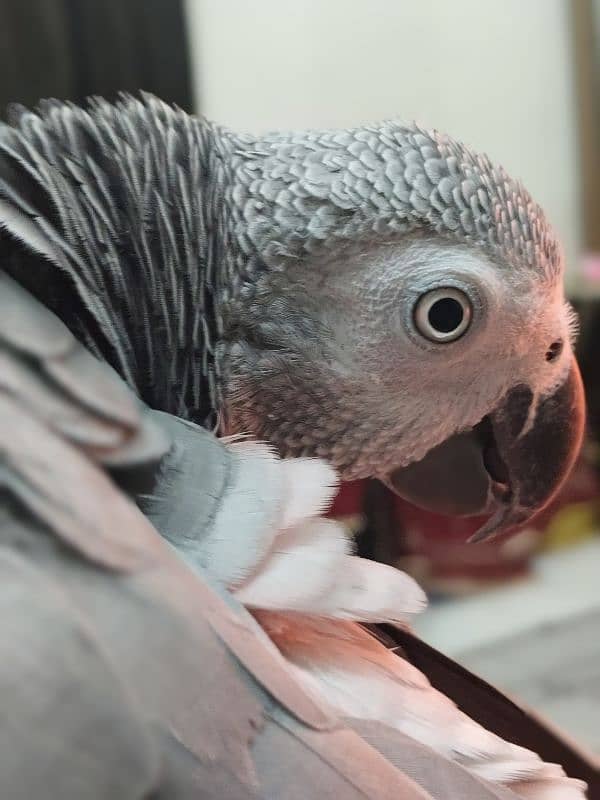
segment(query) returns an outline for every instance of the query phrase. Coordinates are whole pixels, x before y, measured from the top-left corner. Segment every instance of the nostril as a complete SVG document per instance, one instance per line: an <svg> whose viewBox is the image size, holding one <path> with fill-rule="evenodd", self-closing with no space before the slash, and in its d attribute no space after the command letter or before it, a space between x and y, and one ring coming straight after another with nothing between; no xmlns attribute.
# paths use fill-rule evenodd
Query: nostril
<svg viewBox="0 0 600 800"><path fill-rule="evenodd" d="M555 361L559 357L562 352L563 348L563 340L557 340L550 345L545 355L546 361L551 362Z"/></svg>

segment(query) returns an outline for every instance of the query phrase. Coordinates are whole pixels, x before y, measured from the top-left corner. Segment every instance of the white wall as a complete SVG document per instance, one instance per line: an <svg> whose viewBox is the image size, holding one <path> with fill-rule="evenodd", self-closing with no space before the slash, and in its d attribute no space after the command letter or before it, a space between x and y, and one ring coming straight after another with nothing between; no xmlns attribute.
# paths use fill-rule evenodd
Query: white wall
<svg viewBox="0 0 600 800"><path fill-rule="evenodd" d="M571 61L568 0L314 0L187 0L199 108L206 116L239 129L258 131L271 128L348 126L390 117L416 121L447 131L502 163L513 176L520 177L545 209L563 239L571 271L578 264L580 240L575 98Z"/></svg>

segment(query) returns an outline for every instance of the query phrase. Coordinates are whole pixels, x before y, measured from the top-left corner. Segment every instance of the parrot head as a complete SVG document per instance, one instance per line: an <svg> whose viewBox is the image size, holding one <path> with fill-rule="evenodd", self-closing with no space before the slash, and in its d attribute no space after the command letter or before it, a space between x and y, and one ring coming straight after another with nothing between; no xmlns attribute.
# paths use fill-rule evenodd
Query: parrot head
<svg viewBox="0 0 600 800"><path fill-rule="evenodd" d="M212 427L217 419L224 433L248 433L269 442L284 456L317 456L332 464L345 480L376 477L407 499L443 514L488 514L480 537L520 525L548 503L567 476L580 448L584 424L583 390L573 351L574 316L564 297L562 251L543 213L522 186L485 158L445 135L391 122L351 130L241 135L188 115L149 96L123 97L116 106L97 99L87 111L52 100L35 113L19 109L11 126L0 125L2 228L14 236L4 267L54 311L93 352L113 365L147 405Z"/></svg>
<svg viewBox="0 0 600 800"><path fill-rule="evenodd" d="M225 413L229 429L249 432L272 443L283 456L319 456L335 466L343 479L378 478L403 497L430 510L449 515L487 514L488 521L476 536L482 538L523 524L551 500L574 464L584 433L583 387L573 352L575 317L563 294L563 253L542 212L522 186L481 156L444 135L391 123L356 130L237 138L233 153L226 206L241 265L240 279L224 300Z"/></svg>

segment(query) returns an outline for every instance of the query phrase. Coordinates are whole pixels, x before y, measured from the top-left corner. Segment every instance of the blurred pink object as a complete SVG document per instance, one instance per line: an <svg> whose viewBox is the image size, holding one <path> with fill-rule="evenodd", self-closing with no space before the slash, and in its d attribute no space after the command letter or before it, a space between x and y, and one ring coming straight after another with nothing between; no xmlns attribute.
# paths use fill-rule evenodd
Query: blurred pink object
<svg viewBox="0 0 600 800"><path fill-rule="evenodd" d="M584 255L582 262L582 274L587 279L594 282L600 282L600 253L595 253L591 252Z"/></svg>

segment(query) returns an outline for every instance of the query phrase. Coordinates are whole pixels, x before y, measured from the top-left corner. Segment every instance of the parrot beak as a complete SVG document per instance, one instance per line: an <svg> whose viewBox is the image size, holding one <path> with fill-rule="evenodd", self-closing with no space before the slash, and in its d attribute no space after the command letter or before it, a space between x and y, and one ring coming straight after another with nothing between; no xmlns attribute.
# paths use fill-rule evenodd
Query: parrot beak
<svg viewBox="0 0 600 800"><path fill-rule="evenodd" d="M386 482L391 489L407 500L427 510L450 516L489 515L489 519L469 541L481 541L521 526L545 507L557 493L572 469L582 444L585 419L585 402L582 382L578 366L574 359L566 379L553 394L534 404L534 395L528 387L520 385L509 391L498 408L486 417L474 429L456 435L434 448L420 461L394 471Z"/></svg>

